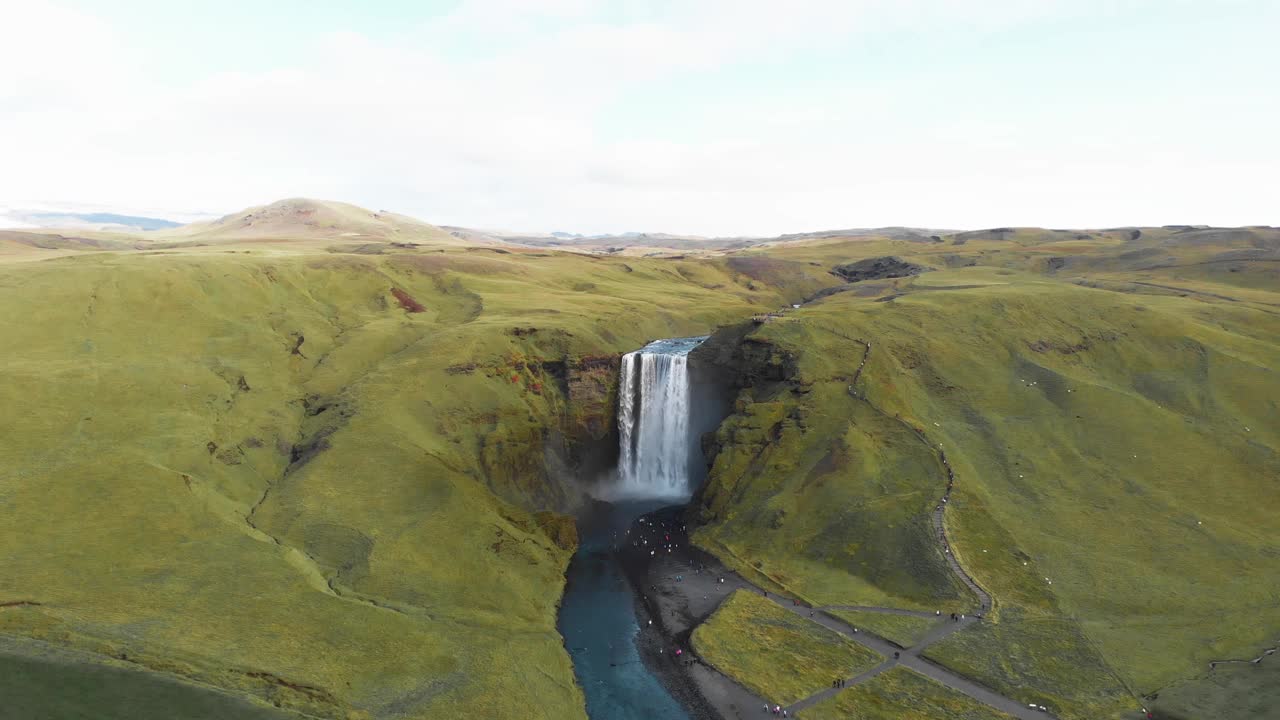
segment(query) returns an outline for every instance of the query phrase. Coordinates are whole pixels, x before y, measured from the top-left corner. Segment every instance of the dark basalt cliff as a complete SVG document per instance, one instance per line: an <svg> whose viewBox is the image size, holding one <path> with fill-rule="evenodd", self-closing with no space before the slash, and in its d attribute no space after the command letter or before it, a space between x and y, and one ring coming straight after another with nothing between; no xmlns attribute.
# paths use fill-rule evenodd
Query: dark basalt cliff
<svg viewBox="0 0 1280 720"><path fill-rule="evenodd" d="M835 267L832 272L836 275L849 282L857 282L866 280L895 278L913 276L928 271L926 267L905 261L899 258L891 256L869 258Z"/></svg>

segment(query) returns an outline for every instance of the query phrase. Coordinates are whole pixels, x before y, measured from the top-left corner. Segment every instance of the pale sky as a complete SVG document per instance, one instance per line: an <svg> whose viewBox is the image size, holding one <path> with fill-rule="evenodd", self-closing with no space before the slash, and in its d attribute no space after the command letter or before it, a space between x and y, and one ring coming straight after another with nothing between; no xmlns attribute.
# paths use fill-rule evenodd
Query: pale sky
<svg viewBox="0 0 1280 720"><path fill-rule="evenodd" d="M592 232L655 231L727 235L895 225L962 229L1014 225L1081 227L1185 223L1280 225L1280 0L546 0L362 1L0 0L0 207L81 202L125 211L226 213L289 196L319 197L407 213L434 223L523 230Z"/></svg>

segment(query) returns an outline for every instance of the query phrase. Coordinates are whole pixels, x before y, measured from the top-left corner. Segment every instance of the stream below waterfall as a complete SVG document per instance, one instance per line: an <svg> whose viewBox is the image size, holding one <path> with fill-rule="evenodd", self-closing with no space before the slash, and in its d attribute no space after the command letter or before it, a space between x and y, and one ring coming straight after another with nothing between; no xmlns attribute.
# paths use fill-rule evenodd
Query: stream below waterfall
<svg viewBox="0 0 1280 720"><path fill-rule="evenodd" d="M717 426L728 410L723 391L714 380L700 377L690 366L689 355L706 337L659 340L621 358L618 410L619 458L616 478L597 489L596 497L613 502L594 504L589 514L579 519L580 545L570 564L557 624L573 662L575 674L585 696L587 713L591 720L689 720L691 715L644 662L637 641L643 631L635 591L624 572L617 550L635 519L657 509L686 503L707 472L698 437Z"/></svg>
<svg viewBox="0 0 1280 720"><path fill-rule="evenodd" d="M567 573L567 583L558 618L558 626L572 659L577 680L584 692L588 717L593 720L688 720L690 716L645 664L636 645L641 630L634 593L614 550L636 517L670 504L660 500L604 505L580 524L580 544Z"/></svg>

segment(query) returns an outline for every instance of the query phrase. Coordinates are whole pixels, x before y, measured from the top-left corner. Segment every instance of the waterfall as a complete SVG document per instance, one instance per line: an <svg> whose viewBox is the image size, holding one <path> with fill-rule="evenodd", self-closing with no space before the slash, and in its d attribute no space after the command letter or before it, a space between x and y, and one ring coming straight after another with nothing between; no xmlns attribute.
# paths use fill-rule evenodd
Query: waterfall
<svg viewBox="0 0 1280 720"><path fill-rule="evenodd" d="M690 416L691 393L687 361L688 353L704 340L706 336L654 341L640 350L624 354L620 373L618 422L620 445L616 496L630 498L687 498L693 490L690 486L691 441Z"/></svg>

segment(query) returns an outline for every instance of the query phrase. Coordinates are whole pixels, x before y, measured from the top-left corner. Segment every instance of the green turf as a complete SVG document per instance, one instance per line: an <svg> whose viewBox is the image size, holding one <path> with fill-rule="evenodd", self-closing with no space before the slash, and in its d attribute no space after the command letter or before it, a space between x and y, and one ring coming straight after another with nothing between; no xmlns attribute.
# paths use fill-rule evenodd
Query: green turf
<svg viewBox="0 0 1280 720"><path fill-rule="evenodd" d="M1268 661L1257 664L1233 664L1219 665L1215 670L1200 677L1162 690L1149 706L1158 720L1197 720L1201 718L1227 718L1231 717L1262 718L1275 717L1280 704L1280 663L1272 662L1274 655Z"/></svg>
<svg viewBox="0 0 1280 720"><path fill-rule="evenodd" d="M847 386L862 355L847 339L835 337L844 349L827 357L801 353L800 378L804 393L798 396L787 386L742 392L737 411L717 431L718 452L702 502L702 516L707 525L699 529L694 540L713 551L732 566L766 585L782 588L817 605L838 604L959 609L968 607L968 595L947 569L941 553L932 543L928 517L943 489L935 459L904 425L849 396ZM800 323L770 325L780 333L803 335L803 343L830 343L816 328Z"/></svg>
<svg viewBox="0 0 1280 720"><path fill-rule="evenodd" d="M834 679L850 677L873 667L883 660L880 656L837 633L785 609L756 593L739 590L729 597L706 622L695 629L692 637L694 648L702 659L772 703L789 704L829 687Z"/></svg>
<svg viewBox="0 0 1280 720"><path fill-rule="evenodd" d="M787 422L772 421L781 433L755 442L760 461L742 461L736 448L717 460L705 495L707 525L695 534L697 541L756 577L772 578L821 603L927 607L927 589L947 587L931 574L915 571L915 588L873 572L877 558L902 557L902 543L851 544L872 558L853 566L829 556L816 563L811 539L830 536L831 484L846 494L894 493L884 474L899 482L915 473L877 469L918 453L879 439L823 485L806 481L816 460L806 445L830 430L831 410L861 352L852 338L869 340L874 349L858 386L867 410L923 430L945 450L959 477L947 519L958 555L996 599L995 624L952 665L995 687L1018 685L1081 699L1089 709L1068 717L1110 717L1134 706L1134 698L1196 674L1211 658L1236 656L1273 635L1280 624L1271 578L1280 574L1275 539L1280 531L1268 482L1280 472L1280 426L1268 421L1280 407L1280 315L1252 296L1226 300L1197 295L1103 291L1028 273L1011 265L930 272L898 286L891 302L844 292L796 312L797 321L769 323L754 332L755 342L795 356L800 375L767 397L745 398L723 431L762 432L774 418L800 418L812 428L792 434ZM1058 665L1054 654L1063 650L1096 659L1081 669ZM993 658L1017 656L1034 659L1008 671L972 655ZM902 526L889 515L863 521L895 529ZM876 587L869 590L843 578L850 571ZM937 493L943 481L936 470L927 478ZM1038 628L1068 627L1066 636ZM966 644L967 631L947 642ZM804 513L768 513L804 507Z"/></svg>
<svg viewBox="0 0 1280 720"><path fill-rule="evenodd" d="M828 613L861 630L867 630L905 648L913 646L936 624L941 621L922 617L871 612L839 610L829 610Z"/></svg>
<svg viewBox="0 0 1280 720"><path fill-rule="evenodd" d="M841 691L835 695L797 714L799 720L1008 720L1011 716L990 708L960 693L933 681L905 667L895 667L863 683Z"/></svg>
<svg viewBox="0 0 1280 720"><path fill-rule="evenodd" d="M997 601L991 624L959 633L935 650L981 682L1035 687L1106 718L1131 708L1129 693L1168 692L1187 708L1213 707L1224 690L1198 681L1209 659L1245 656L1280 631L1272 578L1280 575L1274 479L1280 474L1280 322L1275 231L1128 230L975 232L926 241L875 237L788 243L715 257L668 259L586 256L517 248L469 247L397 218L358 219L376 238L346 239L338 227L305 237L185 245L139 239L99 233L57 242L5 236L0 258L64 257L0 264L0 404L0 558L0 635L39 638L104 657L128 654L132 665L327 718L429 717L461 706L482 717L583 717L582 699L553 619L574 537L561 516L582 501L571 465L611 436L615 355L660 337L703 333L836 285L830 266L887 254L935 269L918 277L861 283L753 331L748 365L763 370L713 440L720 448L702 503L696 540L754 579L819 603L943 609L973 606L932 542L927 518L944 485L937 459L911 428L944 447L960 478L947 519L957 553ZM855 395L848 391L863 350L854 337L874 342ZM1014 668L974 658L1026 657ZM349 208L332 208L336 223L356 222ZM390 245L400 231L425 242Z"/></svg>
<svg viewBox="0 0 1280 720"><path fill-rule="evenodd" d="M969 627L924 650L926 657L962 674L977 679L1009 697L1046 706L1061 718L1109 718L1122 709L1134 707L1135 703L1075 623L1055 617L1023 617L1022 611L1010 608L1004 613L998 623L983 623Z"/></svg>
<svg viewBox="0 0 1280 720"><path fill-rule="evenodd" d="M167 720L221 720L232 718L247 720L298 720L302 716L210 688L193 685L153 673L130 668L123 664L111 666L98 663L10 654L0 651L0 717L27 720L134 720L163 717Z"/></svg>
<svg viewBox="0 0 1280 720"><path fill-rule="evenodd" d="M534 509L571 510L581 490L564 466L586 426L608 427L614 416L606 380L585 360L636 348L651 338L704 332L714 324L782 304L785 293L706 261L598 261L574 255L420 252L377 257L256 251L228 253L103 254L0 267L0 345L7 349L0 387L0 503L13 510L0 525L0 602L30 601L39 605L0 608L0 634L42 638L109 656L126 652L144 667L279 703L321 717L422 717L460 706L484 717L582 717L583 705L554 617L573 541ZM415 314L402 309L393 287L426 308ZM594 291L572 289L589 275Z"/></svg>

